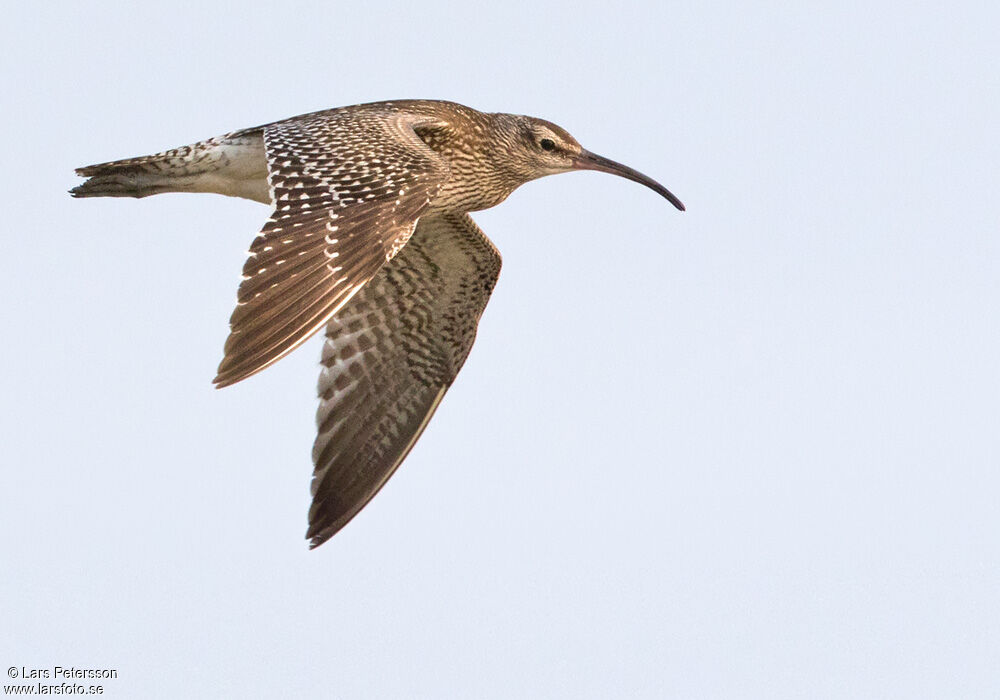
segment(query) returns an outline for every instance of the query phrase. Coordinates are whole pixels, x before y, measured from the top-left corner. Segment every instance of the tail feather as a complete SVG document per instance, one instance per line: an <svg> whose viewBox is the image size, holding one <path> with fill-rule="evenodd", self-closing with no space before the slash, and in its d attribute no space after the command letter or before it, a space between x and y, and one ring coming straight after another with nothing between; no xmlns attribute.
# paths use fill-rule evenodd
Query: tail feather
<svg viewBox="0 0 1000 700"><path fill-rule="evenodd" d="M170 190L162 184L156 184L155 179L141 169L133 165L123 165L126 161L90 166L77 169L76 173L89 179L68 191L74 197L142 197Z"/></svg>
<svg viewBox="0 0 1000 700"><path fill-rule="evenodd" d="M76 174L89 179L68 192L74 197L142 197L167 192L213 192L268 202L263 139L259 133L247 132L212 139L156 154L103 163L76 168Z"/></svg>
<svg viewBox="0 0 1000 700"><path fill-rule="evenodd" d="M182 149L174 149L174 150L152 155L131 158L90 165L74 169L76 174L85 177L106 174L112 171L119 171L133 169L143 169L149 172L155 172L163 169L163 165L171 158L177 157Z"/></svg>

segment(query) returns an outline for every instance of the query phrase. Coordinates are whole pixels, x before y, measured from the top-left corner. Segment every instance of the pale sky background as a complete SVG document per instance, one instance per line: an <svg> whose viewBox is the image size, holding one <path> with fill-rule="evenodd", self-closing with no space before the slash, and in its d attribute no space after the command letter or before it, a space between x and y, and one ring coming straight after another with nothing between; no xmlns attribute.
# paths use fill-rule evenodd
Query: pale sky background
<svg viewBox="0 0 1000 700"><path fill-rule="evenodd" d="M0 666L118 668L109 698L1000 698L1000 87L1000 14L994 3L494 3L428 2L401 7L368 3L7 3L2 21L4 247L0 427L3 466ZM421 441L382 493L339 535L312 553L305 543L319 345L317 338L259 376L221 392L211 388L247 247L267 216L261 204L209 195L171 195L138 200L71 200L74 166L157 151L311 110L407 96L450 99L484 110L533 114L560 123L588 148L649 173L688 204L683 215L641 185L590 172L529 183L498 208L474 216L504 254L504 268L471 357Z"/></svg>

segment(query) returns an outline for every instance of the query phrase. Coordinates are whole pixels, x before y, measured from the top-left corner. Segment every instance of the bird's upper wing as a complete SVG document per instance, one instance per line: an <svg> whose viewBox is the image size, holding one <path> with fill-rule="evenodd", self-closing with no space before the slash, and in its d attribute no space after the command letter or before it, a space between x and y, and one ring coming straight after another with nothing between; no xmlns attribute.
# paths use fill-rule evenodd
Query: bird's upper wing
<svg viewBox="0 0 1000 700"><path fill-rule="evenodd" d="M415 443L471 350L479 320L498 277L501 261L499 253L468 215L433 215L422 217L409 243L328 323L318 389L321 402L317 414L318 434L313 451L315 467L307 537L315 548L341 529L382 487Z"/></svg>
<svg viewBox="0 0 1000 700"><path fill-rule="evenodd" d="M214 382L221 387L240 381L273 363L313 334L356 293L409 239L417 220L449 174L447 164L418 137L413 129L434 120L406 113L374 110L322 112L262 127L274 211L250 248L222 362Z"/></svg>

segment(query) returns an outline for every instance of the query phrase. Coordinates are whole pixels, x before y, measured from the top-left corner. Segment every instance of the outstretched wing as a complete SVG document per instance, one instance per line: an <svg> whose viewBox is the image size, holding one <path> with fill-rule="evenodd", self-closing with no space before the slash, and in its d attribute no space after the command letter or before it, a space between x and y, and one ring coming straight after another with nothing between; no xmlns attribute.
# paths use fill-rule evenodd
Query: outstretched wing
<svg viewBox="0 0 1000 700"><path fill-rule="evenodd" d="M313 451L315 467L307 537L314 548L330 538L361 510L390 477L417 440L472 348L479 320L498 277L501 261L499 253L467 214L457 215L428 215L421 219L409 243L328 323L318 389L321 402L317 414L318 434Z"/></svg>
<svg viewBox="0 0 1000 700"><path fill-rule="evenodd" d="M278 360L314 333L356 293L409 240L418 219L448 175L447 164L418 137L413 128L426 124L428 117L375 109L322 112L262 127L274 211L249 250L224 356L214 382L221 387L240 381Z"/></svg>

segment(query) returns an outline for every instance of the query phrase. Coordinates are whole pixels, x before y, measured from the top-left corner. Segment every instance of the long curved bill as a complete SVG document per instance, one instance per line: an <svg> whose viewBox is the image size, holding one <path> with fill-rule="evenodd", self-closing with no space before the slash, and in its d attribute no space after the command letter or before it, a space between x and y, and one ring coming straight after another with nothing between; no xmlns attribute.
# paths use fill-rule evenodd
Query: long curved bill
<svg viewBox="0 0 1000 700"><path fill-rule="evenodd" d="M667 189L651 178L629 167L583 149L574 162L575 169L584 170L594 170L620 176L644 185L656 192L665 198L679 210L684 211L685 207L681 201Z"/></svg>

